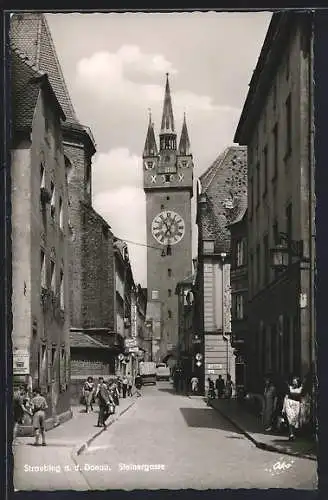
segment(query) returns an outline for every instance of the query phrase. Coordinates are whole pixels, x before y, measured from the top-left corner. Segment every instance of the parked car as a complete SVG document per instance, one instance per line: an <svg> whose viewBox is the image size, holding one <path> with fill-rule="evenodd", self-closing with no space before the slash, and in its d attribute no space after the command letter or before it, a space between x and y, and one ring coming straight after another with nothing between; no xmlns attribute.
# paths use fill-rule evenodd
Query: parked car
<svg viewBox="0 0 328 500"><path fill-rule="evenodd" d="M156 368L156 376L157 380L170 380L170 370L168 366L164 363L159 363Z"/></svg>

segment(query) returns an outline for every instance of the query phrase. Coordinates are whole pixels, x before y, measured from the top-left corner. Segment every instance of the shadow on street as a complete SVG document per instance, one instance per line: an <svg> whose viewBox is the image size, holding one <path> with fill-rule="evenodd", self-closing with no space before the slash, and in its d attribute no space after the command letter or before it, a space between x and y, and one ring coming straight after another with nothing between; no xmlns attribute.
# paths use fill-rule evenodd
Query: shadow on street
<svg viewBox="0 0 328 500"><path fill-rule="evenodd" d="M180 408L180 411L186 422L189 427L203 428L216 429L220 429L226 431L233 432L237 434L243 434L226 420L218 415L213 409L209 408L200 409L196 408Z"/></svg>
<svg viewBox="0 0 328 500"><path fill-rule="evenodd" d="M183 395L178 393L174 390L176 389L170 388L158 388L158 391L165 392L169 393L173 395L181 395L179 396Z"/></svg>

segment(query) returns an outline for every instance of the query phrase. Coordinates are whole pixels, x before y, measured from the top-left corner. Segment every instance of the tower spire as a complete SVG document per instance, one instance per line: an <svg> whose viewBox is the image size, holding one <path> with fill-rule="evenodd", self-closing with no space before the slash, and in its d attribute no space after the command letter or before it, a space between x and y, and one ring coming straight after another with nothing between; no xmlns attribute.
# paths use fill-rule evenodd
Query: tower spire
<svg viewBox="0 0 328 500"><path fill-rule="evenodd" d="M186 121L186 114L184 111L184 117L183 122L180 139L179 146L179 154L182 155L189 155L190 153L190 143L188 131Z"/></svg>
<svg viewBox="0 0 328 500"><path fill-rule="evenodd" d="M149 118L148 128L146 138L143 155L143 157L150 156L156 156L158 152L155 136L154 129L154 125L152 122L151 108L148 108Z"/></svg>
<svg viewBox="0 0 328 500"><path fill-rule="evenodd" d="M173 113L171 95L169 81L169 73L166 73L166 83L164 101L162 118L161 129L161 134L175 134L175 130Z"/></svg>

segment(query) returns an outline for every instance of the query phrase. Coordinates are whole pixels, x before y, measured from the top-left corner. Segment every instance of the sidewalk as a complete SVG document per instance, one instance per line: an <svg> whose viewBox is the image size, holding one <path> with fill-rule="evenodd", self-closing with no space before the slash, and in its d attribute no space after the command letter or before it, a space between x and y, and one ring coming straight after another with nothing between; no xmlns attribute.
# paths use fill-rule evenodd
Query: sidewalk
<svg viewBox="0 0 328 500"><path fill-rule="evenodd" d="M220 400L216 399L211 402L211 406L218 411L238 429L242 433L249 439L259 448L280 453L309 459L313 460L317 460L316 447L315 443L309 439L303 436L297 437L295 441L290 442L287 435L268 433L264 432L262 424L260 420L244 409L241 403L234 399L230 400Z"/></svg>
<svg viewBox="0 0 328 500"><path fill-rule="evenodd" d="M105 429L96 427L98 416L98 406L94 405L94 412L86 414L83 406L72 407L73 418L61 425L46 432L46 438L47 446L34 447L34 438L28 437L17 437L17 444L13 446L14 464L14 484L15 490L40 490L49 491L61 489L85 490L90 488L74 461L76 454L80 454ZM116 409L116 414L107 420L108 426L114 422L132 406L134 405L137 399L137 393L133 397L120 400L120 404Z"/></svg>

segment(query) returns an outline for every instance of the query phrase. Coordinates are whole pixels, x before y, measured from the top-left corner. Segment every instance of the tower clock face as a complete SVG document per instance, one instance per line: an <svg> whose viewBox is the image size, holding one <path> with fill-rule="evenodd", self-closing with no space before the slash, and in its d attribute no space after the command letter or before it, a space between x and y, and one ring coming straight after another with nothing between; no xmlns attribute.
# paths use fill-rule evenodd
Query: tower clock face
<svg viewBox="0 0 328 500"><path fill-rule="evenodd" d="M157 242L163 245L173 245L178 243L183 238L185 231L185 223L182 217L178 213L171 211L162 211L153 219L151 229L153 237L155 238Z"/></svg>

